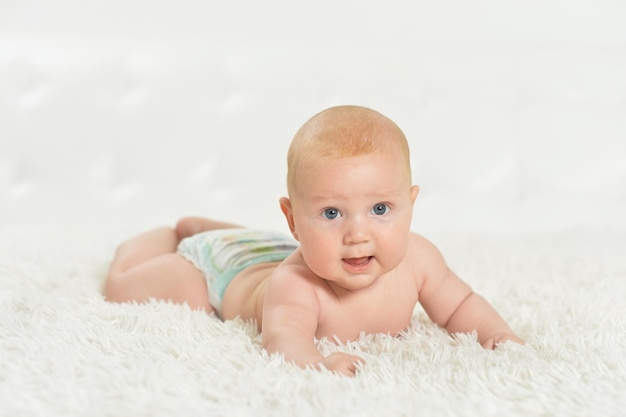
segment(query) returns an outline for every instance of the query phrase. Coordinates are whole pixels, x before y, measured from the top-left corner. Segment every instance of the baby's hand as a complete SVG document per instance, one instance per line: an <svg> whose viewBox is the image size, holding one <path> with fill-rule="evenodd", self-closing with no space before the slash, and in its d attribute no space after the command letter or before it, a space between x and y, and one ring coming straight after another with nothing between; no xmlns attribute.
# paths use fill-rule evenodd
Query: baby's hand
<svg viewBox="0 0 626 417"><path fill-rule="evenodd" d="M482 346L486 349L495 349L498 345L503 343L507 341L511 341L523 345L525 344L524 340L523 340L514 334L510 333L495 333L487 338L486 340L482 342Z"/></svg>
<svg viewBox="0 0 626 417"><path fill-rule="evenodd" d="M365 364L365 360L360 357L341 352L334 352L318 362L317 365L323 365L326 369L337 372L343 375L354 376L357 370L357 364Z"/></svg>

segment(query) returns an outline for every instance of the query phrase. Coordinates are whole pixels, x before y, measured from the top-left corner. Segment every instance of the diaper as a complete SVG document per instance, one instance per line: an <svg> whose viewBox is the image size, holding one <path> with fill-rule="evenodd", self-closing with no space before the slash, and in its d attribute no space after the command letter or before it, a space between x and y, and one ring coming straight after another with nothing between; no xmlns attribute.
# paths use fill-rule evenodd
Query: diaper
<svg viewBox="0 0 626 417"><path fill-rule="evenodd" d="M282 261L296 249L299 244L292 237L277 232L254 230L242 228L235 228L231 229L218 229L200 233L183 239L178 245L177 253L184 257L200 270L207 281L209 302L221 317L223 296L229 284L238 273L247 268L258 263Z"/></svg>

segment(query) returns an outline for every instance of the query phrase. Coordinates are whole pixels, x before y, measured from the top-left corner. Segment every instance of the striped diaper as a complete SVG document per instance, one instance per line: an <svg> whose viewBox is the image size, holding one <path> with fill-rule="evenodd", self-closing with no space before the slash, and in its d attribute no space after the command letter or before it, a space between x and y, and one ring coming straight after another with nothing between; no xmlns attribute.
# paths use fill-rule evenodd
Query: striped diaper
<svg viewBox="0 0 626 417"><path fill-rule="evenodd" d="M235 276L243 270L258 263L282 261L298 247L298 243L291 237L278 232L239 228L218 229L196 234L182 240L178 246L177 253L187 259L202 272L207 282L210 303L221 317L223 297L227 287Z"/></svg>

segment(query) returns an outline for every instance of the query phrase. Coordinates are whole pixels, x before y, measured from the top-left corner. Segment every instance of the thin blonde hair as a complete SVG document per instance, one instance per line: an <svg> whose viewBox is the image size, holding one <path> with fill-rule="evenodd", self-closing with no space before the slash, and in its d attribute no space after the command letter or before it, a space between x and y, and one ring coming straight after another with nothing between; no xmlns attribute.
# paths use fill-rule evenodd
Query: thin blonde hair
<svg viewBox="0 0 626 417"><path fill-rule="evenodd" d="M329 108L315 115L304 124L295 135L288 150L287 159L288 166L287 179L288 192L291 197L295 189L296 179L299 171L299 167L304 158L322 158L337 159L377 153L400 151L404 157L409 179L411 178L410 155L409 147L405 136L401 129L391 120L377 111L362 106L338 106Z"/></svg>

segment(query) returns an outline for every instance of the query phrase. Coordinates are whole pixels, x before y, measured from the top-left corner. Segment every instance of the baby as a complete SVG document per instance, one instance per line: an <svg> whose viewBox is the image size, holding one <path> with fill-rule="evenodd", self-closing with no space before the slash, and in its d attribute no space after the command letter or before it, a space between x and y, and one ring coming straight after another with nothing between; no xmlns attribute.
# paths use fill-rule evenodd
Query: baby
<svg viewBox="0 0 626 417"><path fill-rule="evenodd" d="M288 196L279 201L293 238L278 233L246 229L230 224L194 217L182 218L174 228L165 227L142 234L122 244L117 251L106 280L104 295L110 301L143 301L153 298L188 304L192 308L214 313L225 320L237 318L256 320L266 351L282 353L286 359L301 366L319 366L352 376L363 358L339 352L322 357L313 340L325 337L346 341L355 340L361 332L397 335L409 326L416 303L420 303L431 319L451 333L476 331L479 343L490 349L506 341L523 343L487 301L477 294L448 267L439 250L427 239L410 231L413 207L420 188L412 184L408 143L404 134L394 122L376 111L358 106L341 106L327 109L311 118L295 135L288 152Z"/></svg>

